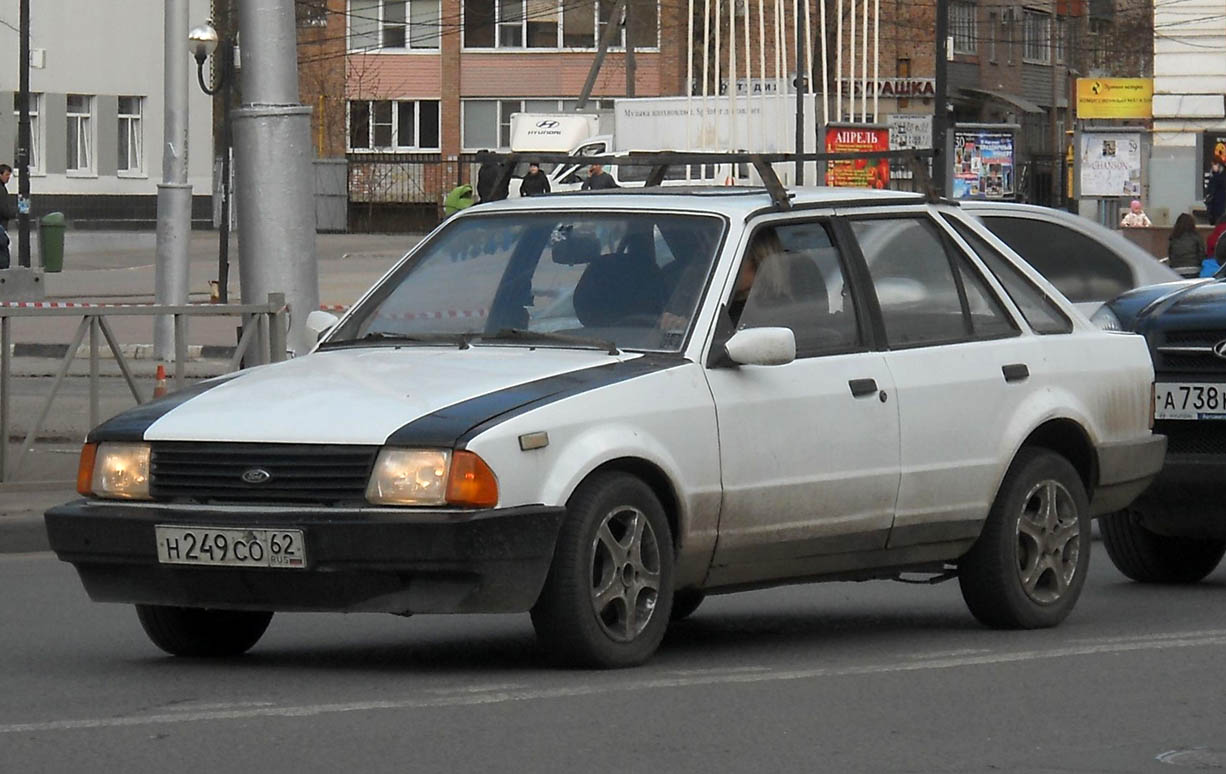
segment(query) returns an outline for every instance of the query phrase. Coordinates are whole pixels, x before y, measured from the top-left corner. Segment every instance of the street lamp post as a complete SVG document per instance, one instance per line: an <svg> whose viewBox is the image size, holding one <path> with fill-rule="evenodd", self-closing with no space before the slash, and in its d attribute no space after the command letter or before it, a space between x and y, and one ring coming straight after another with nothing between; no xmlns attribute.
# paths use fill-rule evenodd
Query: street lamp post
<svg viewBox="0 0 1226 774"><path fill-rule="evenodd" d="M211 24L207 23L191 30L188 36L189 45L197 64L199 86L210 97L221 93L222 109L222 168L221 172L222 200L219 228L217 299L220 303L228 303L229 246L231 198L231 157L232 135L230 116L231 98L230 90L233 79L233 44L229 39L221 40ZM206 60L216 52L221 57L217 77L218 83L211 84L205 80L204 67Z"/></svg>

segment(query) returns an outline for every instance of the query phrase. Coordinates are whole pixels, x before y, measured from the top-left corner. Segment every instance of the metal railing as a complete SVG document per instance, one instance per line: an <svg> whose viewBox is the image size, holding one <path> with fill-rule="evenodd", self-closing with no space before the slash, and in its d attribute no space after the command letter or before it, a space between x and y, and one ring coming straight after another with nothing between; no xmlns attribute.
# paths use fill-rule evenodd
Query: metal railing
<svg viewBox="0 0 1226 774"><path fill-rule="evenodd" d="M89 428L95 427L100 422L100 368L101 344L105 341L134 399L140 405L154 396L143 396L108 320L113 317L145 317L170 316L173 322L175 367L171 390L178 390L185 385L188 351L186 318L227 316L242 318L242 333L227 366L227 372L237 370L244 364L282 361L287 357L286 336L287 308L283 293L272 293L265 304L138 305L107 305L30 302L0 303L0 483L15 478L49 415L55 399L83 343L88 335L89 381ZM29 428L11 469L8 464L12 390L11 361L13 357L12 322L13 318L44 318L49 317L81 317L80 321L34 423Z"/></svg>

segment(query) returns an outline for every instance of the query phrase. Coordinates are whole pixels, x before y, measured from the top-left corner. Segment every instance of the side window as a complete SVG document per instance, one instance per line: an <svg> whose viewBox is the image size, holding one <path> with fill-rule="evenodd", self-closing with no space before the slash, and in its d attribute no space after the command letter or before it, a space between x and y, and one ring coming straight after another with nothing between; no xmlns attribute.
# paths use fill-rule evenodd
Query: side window
<svg viewBox="0 0 1226 774"><path fill-rule="evenodd" d="M1069 227L1037 219L1000 216L989 216L980 218L990 230L1022 257L1070 300L1076 302L1101 301L1113 298L1133 287L1132 271L1123 260L1097 241Z"/></svg>
<svg viewBox="0 0 1226 774"><path fill-rule="evenodd" d="M728 310L738 328L767 327L788 327L795 333L798 358L852 350L860 345L859 325L853 301L845 282L841 261L825 224L809 222L774 226L760 229L754 234L742 264Z"/></svg>
<svg viewBox="0 0 1226 774"><path fill-rule="evenodd" d="M1000 338L1017 335L1019 331L1016 325L1011 319L996 296L978 272L960 253L954 260L964 290L973 336L978 339Z"/></svg>
<svg viewBox="0 0 1226 774"><path fill-rule="evenodd" d="M1049 297L1026 277L1013 263L967 226L955 218L946 217L947 221L975 251L990 271L994 274L1021 312L1025 320L1037 334L1060 334L1072 332L1072 322Z"/></svg>
<svg viewBox="0 0 1226 774"><path fill-rule="evenodd" d="M949 257L940 236L932 225L919 218L894 218L854 221L850 223L869 268L883 318L889 345L896 347L955 342L968 339L972 334L968 318L964 314L962 299Z"/></svg>

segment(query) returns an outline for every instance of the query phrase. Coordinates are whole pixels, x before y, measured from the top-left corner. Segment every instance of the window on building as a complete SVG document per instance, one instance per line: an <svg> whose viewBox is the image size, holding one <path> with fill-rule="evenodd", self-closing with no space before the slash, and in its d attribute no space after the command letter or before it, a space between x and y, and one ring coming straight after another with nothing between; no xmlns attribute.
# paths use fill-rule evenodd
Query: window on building
<svg viewBox="0 0 1226 774"><path fill-rule="evenodd" d="M43 174L42 158L42 124L40 119L42 100L42 93L30 93L29 99L30 143L28 163L29 174ZM14 143L12 155L15 173L19 140L17 129L20 118L20 93L14 93Z"/></svg>
<svg viewBox="0 0 1226 774"><path fill-rule="evenodd" d="M439 104L438 100L351 100L349 104L349 149L355 151L438 150L440 137Z"/></svg>
<svg viewBox="0 0 1226 774"><path fill-rule="evenodd" d="M295 5L296 22L298 27L327 27L327 0L296 0Z"/></svg>
<svg viewBox="0 0 1226 774"><path fill-rule="evenodd" d="M349 51L361 51L387 49L401 50L405 49L438 50L440 43L440 0L349 0Z"/></svg>
<svg viewBox="0 0 1226 774"><path fill-rule="evenodd" d="M998 14L994 11L989 13L988 20L987 54L989 62L997 62L997 38L1000 33L998 18Z"/></svg>
<svg viewBox="0 0 1226 774"><path fill-rule="evenodd" d="M1024 36L1023 61L1027 63L1050 65L1051 57L1052 36L1051 31L1052 26L1050 14L1025 8L1024 15Z"/></svg>
<svg viewBox="0 0 1226 774"><path fill-rule="evenodd" d="M1062 65L1066 60L1066 48L1068 44L1069 26L1065 19L1057 19L1055 26L1055 37L1053 41L1053 45L1055 52L1055 61Z"/></svg>
<svg viewBox="0 0 1226 774"><path fill-rule="evenodd" d="M86 173L93 172L93 97L89 95L68 94L67 98L66 121L66 169L70 172Z"/></svg>
<svg viewBox="0 0 1226 774"><path fill-rule="evenodd" d="M956 0L949 5L949 21L950 33L953 39L953 52L957 54L972 55L977 52L976 6L974 3Z"/></svg>
<svg viewBox="0 0 1226 774"><path fill-rule="evenodd" d="M564 0L464 0L464 47L469 48L580 48L589 49L596 48L616 5L615 0L597 0L578 4ZM635 3L629 14L635 48L656 48L658 44L658 2ZM622 48L625 44L626 34L624 29L613 39L612 48ZM615 23L623 23L620 17Z"/></svg>
<svg viewBox="0 0 1226 774"><path fill-rule="evenodd" d="M120 173L143 173L143 139L142 108L143 98L138 96L119 96L118 101L118 159L117 168Z"/></svg>

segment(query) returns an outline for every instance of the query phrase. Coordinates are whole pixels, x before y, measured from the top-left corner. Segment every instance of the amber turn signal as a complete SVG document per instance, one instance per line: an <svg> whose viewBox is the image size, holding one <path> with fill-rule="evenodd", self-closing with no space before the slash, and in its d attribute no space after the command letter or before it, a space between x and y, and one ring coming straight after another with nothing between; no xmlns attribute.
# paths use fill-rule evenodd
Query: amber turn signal
<svg viewBox="0 0 1226 774"><path fill-rule="evenodd" d="M465 507L482 508L494 507L498 501L498 489L497 480L492 470L480 457L470 451L455 451L452 455L449 478L446 493L447 504Z"/></svg>
<svg viewBox="0 0 1226 774"><path fill-rule="evenodd" d="M98 444L94 443L85 443L80 454L76 488L79 494L87 496L92 495L92 481Z"/></svg>

